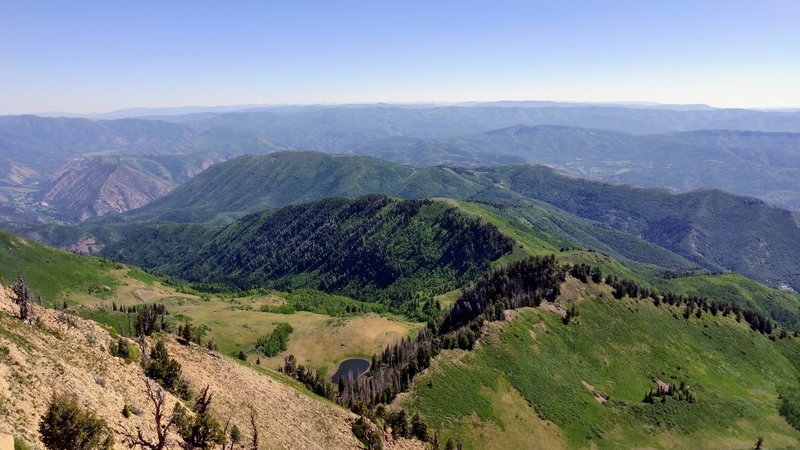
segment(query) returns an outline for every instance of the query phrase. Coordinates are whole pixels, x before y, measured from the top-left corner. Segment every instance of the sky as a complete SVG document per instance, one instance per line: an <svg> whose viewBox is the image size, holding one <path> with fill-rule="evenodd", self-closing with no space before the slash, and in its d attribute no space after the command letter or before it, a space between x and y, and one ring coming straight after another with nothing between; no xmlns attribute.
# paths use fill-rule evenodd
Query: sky
<svg viewBox="0 0 800 450"><path fill-rule="evenodd" d="M168 107L192 105L457 102L505 100L538 100L590 102L641 101L680 104L702 103L720 107L800 108L800 0L678 0L438 1L434 0L356 1L339 0L181 1L80 1L0 0L0 114L51 112L98 113L133 107Z"/></svg>

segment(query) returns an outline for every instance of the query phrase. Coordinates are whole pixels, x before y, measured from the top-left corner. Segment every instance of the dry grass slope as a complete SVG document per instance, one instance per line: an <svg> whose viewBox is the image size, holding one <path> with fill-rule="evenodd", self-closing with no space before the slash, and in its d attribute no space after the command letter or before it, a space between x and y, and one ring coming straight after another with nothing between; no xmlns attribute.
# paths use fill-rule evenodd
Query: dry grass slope
<svg viewBox="0 0 800 450"><path fill-rule="evenodd" d="M95 411L114 428L143 426L148 430L151 410L146 400L143 372L137 364L126 364L108 353L107 348L113 341L107 331L92 322L51 310L36 307L36 314L41 320L39 325L23 323L15 317L17 310L5 289L0 285L0 348L8 349L0 354L0 433L12 433L28 442L35 448L41 448L37 428L39 418L45 409L49 396L56 391L75 392L86 406ZM181 363L185 375L196 390L210 384L214 399L211 410L224 422L228 418L249 436L249 411L255 411L262 449L294 448L315 449L362 447L349 430L355 415L332 403L316 397L274 372L260 371L195 346L185 347L170 339L168 345L171 354ZM387 448L420 448L416 441L388 442ZM141 410L142 414L124 418L120 412L126 403L134 410ZM168 395L168 404L173 405L178 399ZM117 448L123 448L118 437Z"/></svg>

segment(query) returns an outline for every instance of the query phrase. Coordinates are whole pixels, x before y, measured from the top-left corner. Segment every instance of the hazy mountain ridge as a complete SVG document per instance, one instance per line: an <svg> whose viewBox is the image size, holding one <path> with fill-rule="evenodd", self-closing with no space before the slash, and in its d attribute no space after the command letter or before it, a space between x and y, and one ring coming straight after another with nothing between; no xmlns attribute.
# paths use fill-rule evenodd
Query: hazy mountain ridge
<svg viewBox="0 0 800 450"><path fill-rule="evenodd" d="M211 164L244 153L261 153L280 149L267 140L235 130L212 128L200 133L188 126L153 120L129 119L99 121L77 118L45 118L33 116L5 116L0 118L0 190L3 194L0 205L8 208L0 217L14 221L76 221L114 211L123 211L140 206L162 195ZM115 164L117 170L109 170Z"/></svg>
<svg viewBox="0 0 800 450"><path fill-rule="evenodd" d="M650 135L634 135L606 130L547 125L534 126L516 125L509 127L456 138L435 140L385 139L357 148L352 152L417 166L452 165L475 167L522 162L548 165L581 176L633 184L648 187L666 187L680 191L704 188L720 188L733 193L758 197L784 207L800 209L800 134L725 130L702 130Z"/></svg>
<svg viewBox="0 0 800 450"><path fill-rule="evenodd" d="M29 192L41 190L40 184L74 158L109 153L139 156L203 154L217 161L248 153L263 153L287 148L328 152L364 154L406 164L421 166L480 166L526 162L551 165L576 174L649 186L666 186L683 191L700 187L718 187L740 194L756 196L786 207L800 208L800 177L796 163L797 136L789 134L776 135L760 132L686 132L705 129L758 130L776 132L800 132L800 113L703 108L658 108L645 105L621 106L502 102L498 104L450 105L364 105L267 107L231 112L211 112L168 117L164 120L125 118L113 120L92 120L81 118L22 116L0 116L0 189L3 193L4 219L17 221L68 220L83 216L72 211L37 211ZM153 195L133 195L131 201L115 201L112 210L138 205ZM164 191L157 181L154 185L134 187L133 191ZM656 132L668 135L645 136Z"/></svg>

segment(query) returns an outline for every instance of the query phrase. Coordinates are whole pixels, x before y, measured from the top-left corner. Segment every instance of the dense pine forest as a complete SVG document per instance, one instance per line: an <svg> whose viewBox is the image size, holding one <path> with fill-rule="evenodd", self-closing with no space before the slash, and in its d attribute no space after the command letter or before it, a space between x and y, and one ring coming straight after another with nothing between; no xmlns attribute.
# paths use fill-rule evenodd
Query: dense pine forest
<svg viewBox="0 0 800 450"><path fill-rule="evenodd" d="M102 254L115 259L144 266L161 273L192 282L195 288L209 292L263 288L288 289L311 288L388 305L392 310L428 319L438 314L438 305L431 297L465 285L487 269L491 262L512 251L513 243L493 226L481 220L466 216L440 202L425 200L396 201L384 196L372 195L353 200L335 199L288 207L278 211L249 215L224 228L215 230L198 226L164 225L145 227L141 232L107 247Z"/></svg>

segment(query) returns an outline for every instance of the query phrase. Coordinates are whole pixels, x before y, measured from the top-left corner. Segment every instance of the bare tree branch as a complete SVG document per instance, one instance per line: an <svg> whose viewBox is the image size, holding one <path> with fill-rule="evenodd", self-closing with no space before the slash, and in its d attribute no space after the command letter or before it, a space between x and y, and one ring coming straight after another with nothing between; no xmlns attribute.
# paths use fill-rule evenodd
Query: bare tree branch
<svg viewBox="0 0 800 450"><path fill-rule="evenodd" d="M252 428L252 443L251 450L259 450L259 439L256 418L255 410L251 408L250 417L250 421Z"/></svg>
<svg viewBox="0 0 800 450"><path fill-rule="evenodd" d="M154 385L150 379L145 378L146 391L149 401L153 403L154 407L153 415L156 432L156 440L145 438L140 426L133 432L124 428L118 432L123 436L123 442L131 449L138 447L143 450L164 450L168 443L168 435L170 430L175 424L175 418L174 414L166 415L165 404L166 399L163 390L160 386Z"/></svg>

